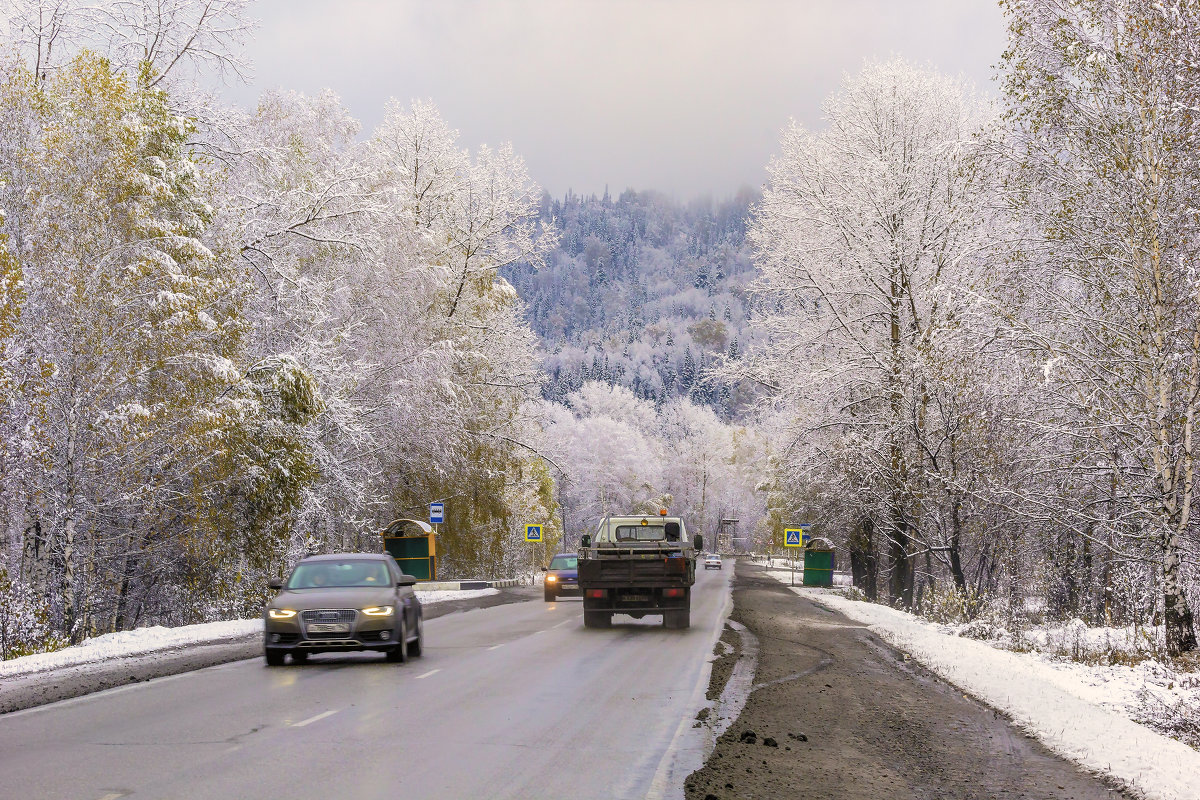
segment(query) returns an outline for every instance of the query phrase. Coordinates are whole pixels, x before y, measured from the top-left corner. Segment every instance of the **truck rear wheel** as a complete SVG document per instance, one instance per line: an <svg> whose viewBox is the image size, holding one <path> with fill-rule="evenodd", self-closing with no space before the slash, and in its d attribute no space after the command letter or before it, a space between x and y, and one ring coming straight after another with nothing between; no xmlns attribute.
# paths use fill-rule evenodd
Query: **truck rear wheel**
<svg viewBox="0 0 1200 800"><path fill-rule="evenodd" d="M663 623L665 628L672 629L686 629L690 627L690 609L681 609L683 610L669 611L665 612L663 616Z"/></svg>
<svg viewBox="0 0 1200 800"><path fill-rule="evenodd" d="M584 626L590 628L606 628L611 627L612 617L612 613L607 611L594 611L584 610Z"/></svg>

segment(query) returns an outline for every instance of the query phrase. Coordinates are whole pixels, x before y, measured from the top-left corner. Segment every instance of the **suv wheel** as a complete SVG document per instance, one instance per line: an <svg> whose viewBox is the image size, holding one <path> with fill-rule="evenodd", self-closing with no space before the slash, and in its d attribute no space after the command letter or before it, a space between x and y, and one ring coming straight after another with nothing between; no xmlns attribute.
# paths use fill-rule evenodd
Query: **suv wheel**
<svg viewBox="0 0 1200 800"><path fill-rule="evenodd" d="M408 644L407 625L401 618L397 645L386 653L386 658L389 663L405 663L408 659Z"/></svg>
<svg viewBox="0 0 1200 800"><path fill-rule="evenodd" d="M285 656L284 652L267 649L264 654L266 665L270 667L284 666Z"/></svg>
<svg viewBox="0 0 1200 800"><path fill-rule="evenodd" d="M416 635L414 641L408 645L408 655L415 657L420 657L423 652L423 628L421 618L418 617L416 623Z"/></svg>

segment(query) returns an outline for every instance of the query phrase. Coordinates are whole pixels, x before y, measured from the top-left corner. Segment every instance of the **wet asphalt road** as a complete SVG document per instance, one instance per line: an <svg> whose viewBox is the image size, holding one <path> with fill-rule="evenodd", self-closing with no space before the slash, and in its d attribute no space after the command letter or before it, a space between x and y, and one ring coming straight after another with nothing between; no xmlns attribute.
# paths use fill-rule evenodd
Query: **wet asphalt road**
<svg viewBox="0 0 1200 800"><path fill-rule="evenodd" d="M425 623L426 654L403 665L388 664L377 654L323 654L304 665L268 668L257 658L175 675L0 716L0 798L110 800L121 798L392 798L638 798L655 795L699 765L701 758L689 722L704 700L706 665L729 601L728 570L699 573L689 631L664 630L659 617L616 617L612 630L585 630L579 599L522 602L443 616Z"/></svg>
<svg viewBox="0 0 1200 800"><path fill-rule="evenodd" d="M139 655L113 658L105 661L75 665L48 671L6 677L0 680L0 715L118 687L260 656L262 649L261 633L198 645L176 647ZM541 598L541 587L513 587L500 590L497 594L431 603L424 608L424 618L428 620L448 614L509 603Z"/></svg>

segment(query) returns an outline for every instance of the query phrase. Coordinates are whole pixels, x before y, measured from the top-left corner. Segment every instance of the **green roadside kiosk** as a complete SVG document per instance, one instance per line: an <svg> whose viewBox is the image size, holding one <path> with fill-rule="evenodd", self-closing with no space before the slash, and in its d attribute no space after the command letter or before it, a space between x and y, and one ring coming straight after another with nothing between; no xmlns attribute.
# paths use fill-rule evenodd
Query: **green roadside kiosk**
<svg viewBox="0 0 1200 800"><path fill-rule="evenodd" d="M809 540L804 550L803 586L829 587L833 585L833 572L835 568L835 556L833 544L830 540L822 537L816 537Z"/></svg>
<svg viewBox="0 0 1200 800"><path fill-rule="evenodd" d="M435 534L433 528L425 521L410 519L397 519L390 523L382 532L385 551L395 558L403 572L416 578L420 581L431 581L436 579L436 553Z"/></svg>

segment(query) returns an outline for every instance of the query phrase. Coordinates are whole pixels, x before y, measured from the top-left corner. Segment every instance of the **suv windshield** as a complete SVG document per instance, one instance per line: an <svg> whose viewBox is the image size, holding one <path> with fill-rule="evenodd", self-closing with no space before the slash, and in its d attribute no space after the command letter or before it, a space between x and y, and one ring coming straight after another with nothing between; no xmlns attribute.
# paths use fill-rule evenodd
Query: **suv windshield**
<svg viewBox="0 0 1200 800"><path fill-rule="evenodd" d="M656 541L665 539L665 528L661 525L625 525L616 527L616 541Z"/></svg>
<svg viewBox="0 0 1200 800"><path fill-rule="evenodd" d="M387 568L384 563L376 561L326 561L302 563L295 568L287 584L288 589L301 589L335 587L373 587L388 586L390 582Z"/></svg>
<svg viewBox="0 0 1200 800"><path fill-rule="evenodd" d="M578 563L578 556L557 556L552 559L549 568L554 570L565 569L577 569Z"/></svg>

